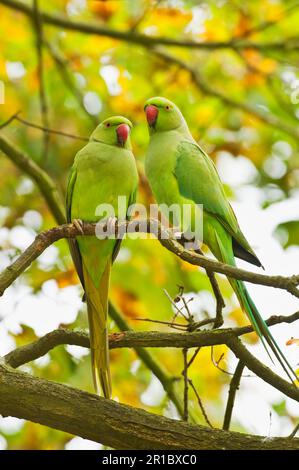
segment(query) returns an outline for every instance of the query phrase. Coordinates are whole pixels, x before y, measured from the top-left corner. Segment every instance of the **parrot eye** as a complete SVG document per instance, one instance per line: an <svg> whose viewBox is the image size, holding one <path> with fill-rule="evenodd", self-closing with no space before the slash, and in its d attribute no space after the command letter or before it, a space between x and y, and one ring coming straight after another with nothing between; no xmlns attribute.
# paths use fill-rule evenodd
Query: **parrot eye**
<svg viewBox="0 0 299 470"><path fill-rule="evenodd" d="M168 105L166 105L165 108L166 110L170 110L170 106Z"/></svg>
<svg viewBox="0 0 299 470"><path fill-rule="evenodd" d="M110 123L109 122L107 123L106 124L107 129L109 126L110 128Z"/></svg>

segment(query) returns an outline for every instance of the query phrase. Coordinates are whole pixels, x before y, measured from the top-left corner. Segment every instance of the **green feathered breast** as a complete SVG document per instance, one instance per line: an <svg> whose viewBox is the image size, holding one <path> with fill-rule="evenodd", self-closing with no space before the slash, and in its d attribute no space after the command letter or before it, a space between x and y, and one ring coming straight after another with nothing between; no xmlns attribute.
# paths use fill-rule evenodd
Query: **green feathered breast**
<svg viewBox="0 0 299 470"><path fill-rule="evenodd" d="M128 205L135 202L138 177L134 158L132 151L103 143L91 142L77 153L69 180L67 199L67 213L69 221L77 218L91 222L97 222L100 218L96 214L99 204L109 204L114 208L115 216L118 217L118 196L125 196ZM113 257L113 253L118 244L118 240L99 240L95 237L78 237L77 241L81 256L84 260L85 265L95 285L98 286L109 257Z"/></svg>

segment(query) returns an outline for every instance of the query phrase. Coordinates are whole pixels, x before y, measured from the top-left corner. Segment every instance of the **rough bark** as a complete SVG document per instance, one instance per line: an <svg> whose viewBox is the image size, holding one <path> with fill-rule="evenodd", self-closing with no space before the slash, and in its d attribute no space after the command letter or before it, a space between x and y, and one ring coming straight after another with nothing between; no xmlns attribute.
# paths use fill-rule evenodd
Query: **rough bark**
<svg viewBox="0 0 299 470"><path fill-rule="evenodd" d="M193 425L152 414L145 411L120 404L68 386L33 377L28 374L15 371L7 365L0 364L0 413L4 416L10 415L25 419L89 439L117 449L210 449L214 450L241 449L299 449L299 439L277 438L267 439L263 437L219 430L197 425Z"/></svg>

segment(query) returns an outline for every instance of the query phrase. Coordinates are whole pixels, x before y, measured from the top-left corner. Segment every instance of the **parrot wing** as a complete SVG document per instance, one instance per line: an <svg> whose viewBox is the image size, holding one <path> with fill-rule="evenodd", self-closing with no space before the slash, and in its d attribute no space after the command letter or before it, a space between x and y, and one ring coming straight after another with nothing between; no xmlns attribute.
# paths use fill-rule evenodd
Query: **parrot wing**
<svg viewBox="0 0 299 470"><path fill-rule="evenodd" d="M70 250L73 261L78 275L83 288L85 288L84 283L84 277L83 272L82 259L79 248L77 240L74 238L68 240ZM66 208L67 222L70 223L72 222L71 218L71 214L72 200L73 192L77 176L76 164L74 164L69 175L66 197Z"/></svg>
<svg viewBox="0 0 299 470"><path fill-rule="evenodd" d="M240 228L237 220L232 208L229 203L225 194L224 188L214 164L208 156L197 144L186 140L178 144L176 164L174 172L179 188L181 195L188 199L192 200L197 204L202 204L204 210L217 219L232 237L234 254L238 257L258 266L262 266L259 260L247 241Z"/></svg>
<svg viewBox="0 0 299 470"><path fill-rule="evenodd" d="M122 240L123 239L117 239L116 243L115 244L112 256L112 264L113 264L117 257L121 246ZM137 186L136 187L133 192L132 192L128 202L128 206L135 204L136 200L137 190L138 189ZM131 218L127 216L127 220L129 220Z"/></svg>

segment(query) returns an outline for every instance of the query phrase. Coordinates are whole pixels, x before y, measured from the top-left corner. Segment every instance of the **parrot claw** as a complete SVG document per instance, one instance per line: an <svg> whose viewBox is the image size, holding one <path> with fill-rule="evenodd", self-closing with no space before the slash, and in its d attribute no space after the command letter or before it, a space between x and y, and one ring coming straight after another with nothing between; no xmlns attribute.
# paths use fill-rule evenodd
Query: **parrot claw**
<svg viewBox="0 0 299 470"><path fill-rule="evenodd" d="M107 220L107 235L110 236L115 236L116 232L117 217L109 217Z"/></svg>
<svg viewBox="0 0 299 470"><path fill-rule="evenodd" d="M181 239L183 235L183 233L178 231L177 231L173 233L174 238L177 239Z"/></svg>
<svg viewBox="0 0 299 470"><path fill-rule="evenodd" d="M76 228L80 233L82 235L84 235L83 225L83 221L80 219L74 219L72 222Z"/></svg>

